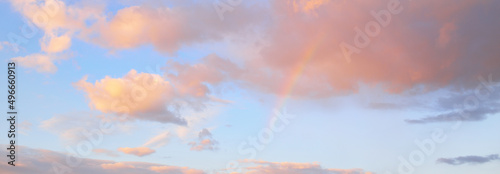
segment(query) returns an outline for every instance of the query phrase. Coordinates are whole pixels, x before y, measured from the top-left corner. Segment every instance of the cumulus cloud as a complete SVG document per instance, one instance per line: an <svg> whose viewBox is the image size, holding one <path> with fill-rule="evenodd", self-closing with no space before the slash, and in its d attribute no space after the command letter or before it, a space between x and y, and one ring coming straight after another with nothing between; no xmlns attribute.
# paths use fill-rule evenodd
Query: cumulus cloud
<svg viewBox="0 0 500 174"><path fill-rule="evenodd" d="M122 148L118 148L118 151L122 152L122 153L134 155L140 157L141 157L152 154L152 153L156 152L156 151L150 148L146 147L137 147L135 148L126 147Z"/></svg>
<svg viewBox="0 0 500 174"><path fill-rule="evenodd" d="M258 56L241 62L250 71L241 77L250 86L272 93L278 93L287 88L284 84L294 83L292 95L310 97L326 97L347 92L356 92L361 84L375 85L380 83L388 92L399 93L418 87L428 91L450 86L461 88L472 88L475 84L475 76L487 74L499 75L500 50L496 49L500 42L500 38L496 33L500 28L500 24L491 22L496 20L499 12L495 8L500 2L489 0L470 1L462 0L458 2L447 0L438 2L429 0L415 1L400 1L398 13L382 17L377 15L387 14L387 1L373 1L355 0L351 1L307 0L270 1L269 8L244 4L239 6L227 16L224 21L220 21L211 3L178 2L168 5L162 4L129 6L119 10L115 13L106 13L103 7L90 5L79 7L55 0L38 3L33 0L11 1L16 10L30 18L39 10L52 3L59 4L59 9L42 29L45 33L43 43L47 46L45 50L60 51L67 47L56 46L68 43L68 38L74 37L112 49L122 49L151 44L159 51L172 53L183 46L210 41L219 41L230 34L236 38L243 38L254 31L248 28L259 27L258 35L263 37L265 44L259 44ZM365 44L355 44L356 35L366 35L366 24L370 22L379 23L380 31L374 36L367 36ZM343 43L356 47L349 64L340 45Z"/></svg>
<svg viewBox="0 0 500 174"><path fill-rule="evenodd" d="M189 143L191 146L190 150L194 151L198 151L209 150L213 151L218 149L217 144L218 146L218 142L212 137L212 135L209 130L205 128L200 131L198 135L198 140L194 141Z"/></svg>
<svg viewBox="0 0 500 174"><path fill-rule="evenodd" d="M437 161L437 163L443 163L451 165L473 164L481 164L490 162L499 161L500 159L499 155L497 154L491 154L493 155L483 156L462 156L454 158L439 158Z"/></svg>
<svg viewBox="0 0 500 174"><path fill-rule="evenodd" d="M251 160L245 160L242 162L253 165L252 166L246 167L243 173L250 174L268 173L279 174L374 174L371 172L367 172L361 169L340 169L324 168L318 163L305 163L283 162L274 162Z"/></svg>
<svg viewBox="0 0 500 174"><path fill-rule="evenodd" d="M20 156L23 156L23 160L15 161L17 162L15 168L5 163L0 163L0 170L6 174L26 173L51 174L60 172L62 173L85 174L91 173L110 174L132 174L136 173L147 174L173 173L180 174L200 174L205 173L201 170L192 169L187 167L172 166L154 163L138 162L119 162L107 160L101 160L85 158L76 158L82 161L76 166L70 166L67 162L67 158L66 154L58 152L42 149L33 149L23 146L18 146L19 150L15 152L18 152ZM8 151L2 153L4 157ZM1 147L5 149L7 147L3 146Z"/></svg>
<svg viewBox="0 0 500 174"><path fill-rule="evenodd" d="M183 65L185 74L194 74L181 79L185 81L211 78L206 74L224 74L226 78L244 87L274 94L288 93L293 96L319 98L357 92L362 84L369 86L381 85L385 91L397 94L417 89L426 92L444 88L452 90L473 89L477 83L477 76L490 74L500 77L499 62L500 51L494 47L500 44L500 38L495 34L500 25L491 22L499 11L492 8L500 2L487 0L477 1L463 1L456 3L437 2L428 0L411 2L403 1L399 5L401 12L391 16L387 26L380 26L380 33L370 38L370 42L357 53L353 53L349 63L344 55L340 43L346 43L355 46L354 39L359 33L356 27L366 35L365 24L371 21L378 22L371 12L381 14L387 12L387 1L364 1L360 0L348 1L308 1L290 0L288 1L272 1L270 7L273 12L266 15L277 16L269 21L273 25L266 25L262 31L265 44L256 44L257 56L246 59L234 59L224 62L226 66L220 66L219 63L203 59L191 66ZM223 70L209 71L199 67L214 67L219 66ZM474 26L488 26L477 30L469 28ZM443 11L444 7L456 10Z"/></svg>
<svg viewBox="0 0 500 174"><path fill-rule="evenodd" d="M186 124L185 120L179 117L178 114L166 108L168 104L175 104L176 94L170 82L164 80L161 76L154 74L142 73L138 73L134 70L132 70L122 78L112 78L107 76L99 81L97 81L93 84L86 81L88 77L85 77L74 84L75 87L85 92L90 101L89 106L105 113L125 114L132 118L137 119L156 121L164 123L172 123L184 125Z"/></svg>
<svg viewBox="0 0 500 174"><path fill-rule="evenodd" d="M240 69L229 61L221 58L216 55L210 55L203 58L199 64L192 65L179 63L171 61L163 68L164 72L163 76L157 74L143 73L139 73L135 70L130 71L123 78L114 78L107 76L93 83L87 81L87 75L79 81L73 84L76 88L85 92L86 96L89 100L89 106L105 113L112 113L120 115L124 115L128 118L143 120L155 121L163 123L172 123L180 125L187 125L186 120L180 115L180 111L185 110L201 111L205 109L207 104L211 102L226 102L225 100L217 99L211 95L210 86L216 86L233 78L237 73L230 74L229 72L236 72Z"/></svg>
<svg viewBox="0 0 500 174"><path fill-rule="evenodd" d="M274 84L285 84L289 78L297 78L297 83L294 88L293 94L301 96L330 96L345 91L357 91L359 83L371 85L378 84L383 85L388 92L399 93L417 87L422 87L427 91L449 86L472 88L476 85L476 76L488 74L500 75L499 60L500 51L494 49L494 45L500 44L495 31L500 29L500 25L491 23L498 11L490 7L498 6L499 2L487 0L479 1L460 1L460 3L451 3L447 1L401 1L402 13L393 15L387 27L381 27L380 33L374 37L369 37L370 43L357 54L352 54L352 62L347 62L339 46L343 42L353 45L357 26L364 32L366 23L377 20L369 13L387 9L387 1L371 1L356 0L352 1L327 1L314 8L317 15L312 15L305 13L294 13L294 8L289 6L288 1L273 1L273 8L280 17L274 21L273 28L269 30L269 46L263 48L261 52L262 58L257 61L259 66L273 73L256 80L261 88L279 93L282 87ZM479 31L470 28L476 26L489 26ZM440 38L438 42L446 47L436 46L436 38ZM298 71L302 75L293 77ZM453 10L442 10L446 7Z"/></svg>

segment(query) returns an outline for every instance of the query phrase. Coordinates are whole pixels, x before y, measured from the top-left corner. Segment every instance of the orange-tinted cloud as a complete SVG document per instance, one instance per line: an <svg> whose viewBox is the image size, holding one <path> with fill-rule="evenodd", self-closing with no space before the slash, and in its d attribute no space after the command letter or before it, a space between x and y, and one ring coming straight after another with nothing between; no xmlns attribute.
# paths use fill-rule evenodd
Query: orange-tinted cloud
<svg viewBox="0 0 500 174"><path fill-rule="evenodd" d="M193 169L191 169L187 167L183 167L167 166L152 166L151 165L150 170L154 171L158 173L162 173L166 174L171 173L188 174L203 174L204 172L199 170Z"/></svg>
<svg viewBox="0 0 500 174"><path fill-rule="evenodd" d="M71 37L66 34L67 35L57 36L56 36L52 38L46 42L43 42L41 43L42 51L49 53L54 53L61 52L67 49L71 46Z"/></svg>
<svg viewBox="0 0 500 174"><path fill-rule="evenodd" d="M313 12L324 4L329 2L331 0L288 0L288 3L292 5L294 12L312 13Z"/></svg>
<svg viewBox="0 0 500 174"><path fill-rule="evenodd" d="M147 147L139 147L133 148L125 147L123 148L118 148L118 151L122 152L122 153L134 155L140 157L144 156L149 155L155 152L156 151Z"/></svg>
<svg viewBox="0 0 500 174"><path fill-rule="evenodd" d="M157 121L166 123L169 122L179 124L185 124L185 121L172 112L166 109L166 105L174 100L176 96L175 92L170 82L164 80L161 76L154 74L142 73L138 73L134 70L132 70L122 78L115 78L107 77L93 84L86 81L87 76L74 84L75 87L85 92L90 100L89 104L91 107L106 113L126 114L132 118Z"/></svg>
<svg viewBox="0 0 500 174"><path fill-rule="evenodd" d="M183 125L187 124L186 120L179 115L179 109L188 109L196 111L203 110L208 102L222 102L209 95L211 92L208 85L215 85L224 82L233 78L238 69L230 62L215 55L210 55L202 59L204 60L200 64L189 65L170 62L165 69L167 72L162 76L156 74L142 73L132 70L122 78L116 78L106 77L94 83L87 82L87 77L82 78L81 80L73 84L78 89L84 91L89 99L89 106L105 113L113 113L121 115L127 115L128 118L155 121Z"/></svg>
<svg viewBox="0 0 500 174"><path fill-rule="evenodd" d="M112 170L119 169L125 169L136 168L132 165L127 164L119 162L117 163L113 163L101 164L100 166L104 169L108 169Z"/></svg>

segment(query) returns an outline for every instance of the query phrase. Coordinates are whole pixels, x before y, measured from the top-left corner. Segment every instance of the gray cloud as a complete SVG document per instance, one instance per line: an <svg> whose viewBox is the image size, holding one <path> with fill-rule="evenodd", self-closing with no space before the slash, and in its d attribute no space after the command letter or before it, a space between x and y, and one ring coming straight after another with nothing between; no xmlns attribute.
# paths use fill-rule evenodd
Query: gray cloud
<svg viewBox="0 0 500 174"><path fill-rule="evenodd" d="M209 150L213 151L218 149L217 144L218 146L218 142L213 138L211 133L205 127L203 130L199 132L198 139L199 140L191 142L188 144L191 145L191 146L190 150L197 151Z"/></svg>
<svg viewBox="0 0 500 174"><path fill-rule="evenodd" d="M489 116L500 112L500 103L498 99L500 98L500 89L498 85L493 86L492 87L490 83L488 87L485 83L478 85L478 88L461 93L456 93L444 98L441 98L438 102L436 109L443 113L428 116L423 118L417 119L412 119L404 120L408 123L413 124L422 124L440 122L472 121L478 121L485 120Z"/></svg>
<svg viewBox="0 0 500 174"><path fill-rule="evenodd" d="M437 161L437 163L443 163L451 165L473 164L479 164L491 162L495 161L500 160L500 158L498 154L492 154L494 155L484 156L462 156L454 158L439 158Z"/></svg>

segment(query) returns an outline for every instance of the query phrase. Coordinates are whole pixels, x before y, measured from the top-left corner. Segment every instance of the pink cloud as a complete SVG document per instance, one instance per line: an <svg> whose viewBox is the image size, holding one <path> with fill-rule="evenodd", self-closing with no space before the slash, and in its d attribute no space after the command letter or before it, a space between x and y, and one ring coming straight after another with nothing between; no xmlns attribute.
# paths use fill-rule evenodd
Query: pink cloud
<svg viewBox="0 0 500 174"><path fill-rule="evenodd" d="M474 87L478 75L499 74L499 51L491 48L499 45L500 38L495 33L500 26L490 23L494 19L487 16L495 16L498 11L488 7L498 5L497 1L464 1L460 3L425 1L400 1L401 13L392 15L390 22L386 27L382 27L379 35L370 38L370 43L357 54L353 54L351 63L347 62L339 46L343 41L354 46L355 26L365 30L365 24L371 21L378 21L369 13L387 9L387 1L368 1L356 0L352 1L331 1L323 3L314 10L317 15L302 13L292 13L294 9L283 1L274 1L273 5L276 15L281 16L269 31L269 45L261 51L262 58L248 62L256 75L249 80L264 90L279 93L291 79L298 78L292 94L299 96L309 96L324 97L345 92L356 92L360 83L370 85L383 85L387 91L398 93L418 87L428 91L447 86L464 87ZM475 26L489 26L479 31L471 28ZM436 47L436 39L442 45L446 43L446 47ZM297 78L293 74L300 74Z"/></svg>
<svg viewBox="0 0 500 174"><path fill-rule="evenodd" d="M499 50L494 48L500 45L500 38L496 33L500 26L489 22L495 20L492 16L497 16L499 11L490 7L498 5L496 1L485 0L479 1L464 1L459 3L427 1L402 1L398 4L389 4L394 13L389 17L377 15L390 13L388 9L388 1L371 1L356 0L352 1L272 1L273 12L269 16L280 16L272 20L272 25L264 29L266 45L258 48L259 56L241 60L232 59L228 64L233 69L222 68L214 72L191 68L187 69L186 74L203 74L195 77L188 76L182 80L186 80L207 78L219 73L225 74L231 81L248 88L280 95L289 94L296 97L327 97L357 92L360 85L373 86L382 86L385 91L398 94L412 90L427 92L442 88L459 89L476 87L479 75L500 74ZM380 30L376 36L370 36L362 48L355 44L356 35L366 35L366 24L380 25ZM354 45L359 51L351 55L351 62L347 62L340 43ZM213 67L219 63L202 60L196 66ZM303 8L313 10L314 14L304 12ZM485 26L478 31L475 26Z"/></svg>
<svg viewBox="0 0 500 174"><path fill-rule="evenodd" d="M32 68L41 73L54 73L58 70L54 63L55 58L51 56L43 54L32 54L27 56L21 57L16 57L12 58L12 61L18 62L20 65L28 68Z"/></svg>
<svg viewBox="0 0 500 174"><path fill-rule="evenodd" d="M254 160L242 160L242 162L251 165L244 168L244 172L241 173L250 174L268 173L279 174L374 174L371 172L367 172L361 169L340 169L324 168L318 163L305 163L283 162L273 162Z"/></svg>
<svg viewBox="0 0 500 174"><path fill-rule="evenodd" d="M31 22L30 29L37 32L41 30L44 34L40 41L41 51L48 53L59 53L69 49L73 38L75 38L113 50L128 49L144 45L151 44L159 51L174 54L183 46L221 40L226 36L234 34L250 27L263 16L251 13L255 9L241 5L238 11L233 12L231 17L226 18L225 22L221 22L214 10L211 3L193 3L186 1L178 1L173 5L144 3L119 9L115 14L107 12L104 4L84 3L67 4L63 1L55 0L38 1L34 0L10 0L12 7ZM54 72L58 69L51 69L51 71L38 71L42 73ZM26 65L27 68L37 68L32 66ZM49 58L44 61L55 61Z"/></svg>
<svg viewBox="0 0 500 174"><path fill-rule="evenodd" d="M143 157L144 156L149 155L155 152L156 151L147 147L139 147L133 148L125 147L123 148L118 148L118 151L122 152L122 153L134 155L139 157Z"/></svg>
<svg viewBox="0 0 500 174"><path fill-rule="evenodd" d="M150 170L154 171L158 173L166 173L164 174L172 173L189 174L203 174L204 172L199 170L193 169L191 169L187 167L183 167L167 166L152 166L151 165Z"/></svg>
<svg viewBox="0 0 500 174"><path fill-rule="evenodd" d="M204 171L186 167L178 166L172 166L154 163L138 162L119 162L107 160L102 160L86 158L81 158L81 162L76 165L67 163L67 154L43 149L34 149L23 146L18 146L20 155L23 155L23 160L19 160L14 168L6 163L0 163L0 169L3 174L31 173L44 174L62 173L83 174L93 173L106 174L133 174L137 173L146 174L172 173L181 174L200 174Z"/></svg>

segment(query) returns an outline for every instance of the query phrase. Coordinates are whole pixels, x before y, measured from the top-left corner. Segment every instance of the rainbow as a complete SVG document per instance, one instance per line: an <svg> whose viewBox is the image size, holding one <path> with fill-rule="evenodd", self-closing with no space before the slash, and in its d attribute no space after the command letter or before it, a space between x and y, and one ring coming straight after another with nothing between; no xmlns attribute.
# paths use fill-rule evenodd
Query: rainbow
<svg viewBox="0 0 500 174"><path fill-rule="evenodd" d="M273 109L280 109L284 106L285 106L292 93L297 82L302 75L304 70L306 66L314 56L316 53L318 45L322 42L324 37L324 33L319 33L321 34L317 34L315 39L312 39L311 44L308 44L307 48L304 52L300 59L297 62L290 72L291 72L280 89L278 94L278 98L276 103ZM272 112L271 115L275 115ZM268 117L272 119L272 116Z"/></svg>

